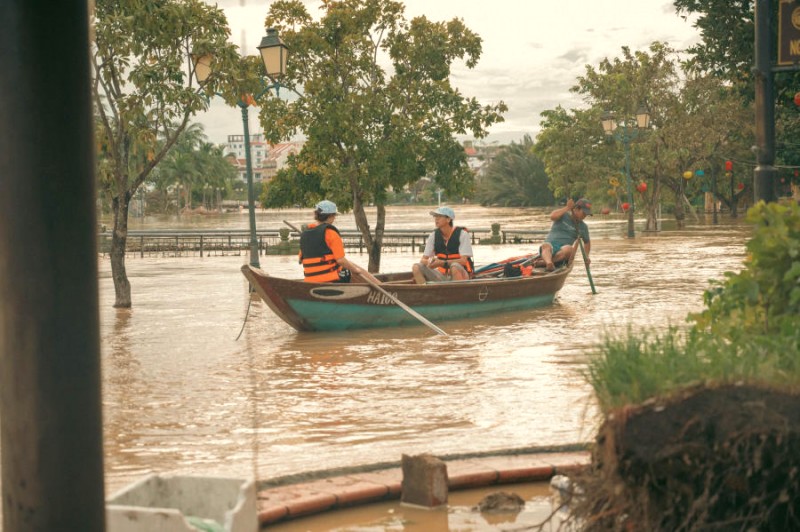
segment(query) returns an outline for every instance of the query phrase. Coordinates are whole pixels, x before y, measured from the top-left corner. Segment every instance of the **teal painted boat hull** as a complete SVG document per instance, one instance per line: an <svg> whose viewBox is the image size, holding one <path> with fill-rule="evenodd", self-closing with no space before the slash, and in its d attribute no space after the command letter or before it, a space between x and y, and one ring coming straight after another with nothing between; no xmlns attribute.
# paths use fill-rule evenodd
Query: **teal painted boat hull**
<svg viewBox="0 0 800 532"><path fill-rule="evenodd" d="M562 287L572 268L571 264L551 272L540 272L528 277L476 279L419 285L415 284L410 273L379 275L381 287L392 295L388 296L368 284L354 283L345 284L307 283L301 280L290 280L271 276L259 269L246 265L241 270L260 296L276 314L298 331L325 331L418 325L421 321L395 303L395 298L434 323L450 320L477 317L540 307L552 304L556 294Z"/></svg>

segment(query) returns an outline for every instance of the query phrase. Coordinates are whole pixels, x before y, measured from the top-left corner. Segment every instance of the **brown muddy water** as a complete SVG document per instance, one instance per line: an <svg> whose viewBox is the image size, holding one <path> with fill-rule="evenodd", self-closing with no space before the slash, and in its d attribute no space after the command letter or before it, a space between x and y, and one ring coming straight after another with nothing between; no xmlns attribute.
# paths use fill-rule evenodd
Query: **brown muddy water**
<svg viewBox="0 0 800 532"><path fill-rule="evenodd" d="M590 441L595 427L595 406L589 389L580 374L603 334L683 324L686 313L702 309L702 294L710 279L721 279L725 270L739 271L750 227L722 216L716 227L708 219L690 220L682 230L665 221L662 233L643 233L629 241L624 218L595 216L588 221L592 232L592 274L599 294L592 295L582 263L577 264L555 304L548 308L440 324L451 336L436 336L425 326L332 333L298 333L274 315L260 300L250 301L247 283L238 269L249 257L128 258L126 263L133 292L132 310L112 309L114 294L108 258L99 259L106 487L109 494L150 472L270 478L310 471L399 460L402 453L458 454ZM540 209L487 209L471 206L456 208L457 224L486 228L495 220L511 227L547 229L547 213ZM247 227L247 215L230 215L134 221L131 228ZM433 227L428 208L390 208L388 228ZM477 265L532 251L532 245L475 246ZM290 210L259 213L259 227L278 229L284 219L296 225L310 220L308 211ZM273 275L298 277L301 271L293 256L262 256L261 267ZM392 252L384 253L381 271L407 270L419 254ZM368 257L354 253L349 257L366 267ZM354 228L351 217L343 216L339 227Z"/></svg>
<svg viewBox="0 0 800 532"><path fill-rule="evenodd" d="M388 501L334 511L269 525L268 530L275 532L427 532L435 531L472 532L503 530L556 532L566 515L563 511L556 511L548 483L535 482L449 492L447 505L432 509L421 508L402 504L398 501ZM516 494L526 502L520 512L490 513L480 513L475 508L482 498L498 491Z"/></svg>

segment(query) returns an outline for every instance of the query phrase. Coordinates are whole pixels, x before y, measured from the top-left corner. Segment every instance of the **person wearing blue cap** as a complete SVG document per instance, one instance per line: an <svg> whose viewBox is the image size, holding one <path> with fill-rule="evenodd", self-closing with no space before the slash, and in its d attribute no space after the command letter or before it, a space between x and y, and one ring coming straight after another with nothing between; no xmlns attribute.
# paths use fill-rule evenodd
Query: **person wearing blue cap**
<svg viewBox="0 0 800 532"><path fill-rule="evenodd" d="M573 254L573 244L580 234L584 242L586 266L590 264L589 254L591 247L588 225L583 220L588 216L592 215L591 209L592 205L588 199L582 198L576 202L570 197L565 206L553 211L550 216L553 223L544 243L538 249L547 271L553 271L556 263L568 260Z"/></svg>
<svg viewBox="0 0 800 532"><path fill-rule="evenodd" d="M305 281L319 283L350 283L353 271L356 275L376 283L381 282L368 272L350 261L345 256L344 245L339 231L333 224L338 213L336 204L328 200L323 200L315 206L314 215L316 222L308 225L306 229L300 234L300 245L299 260L303 267Z"/></svg>
<svg viewBox="0 0 800 532"><path fill-rule="evenodd" d="M474 269L470 235L464 227L454 227L453 222L455 215L453 209L444 205L429 213L434 217L436 229L428 237L421 261L412 266L412 271L415 281L419 284L424 284L428 281L465 280L470 278Z"/></svg>

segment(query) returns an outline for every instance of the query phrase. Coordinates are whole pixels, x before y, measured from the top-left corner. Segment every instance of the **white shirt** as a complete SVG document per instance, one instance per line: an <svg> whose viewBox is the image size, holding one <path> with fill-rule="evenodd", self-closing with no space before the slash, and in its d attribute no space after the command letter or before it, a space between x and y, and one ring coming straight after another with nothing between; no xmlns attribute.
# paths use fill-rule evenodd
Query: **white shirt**
<svg viewBox="0 0 800 532"><path fill-rule="evenodd" d="M459 254L463 257L472 257L473 253L471 245L471 239L469 233L465 230L462 229L459 240ZM423 254L426 257L431 257L435 256L434 248L436 231L433 231L428 237Z"/></svg>

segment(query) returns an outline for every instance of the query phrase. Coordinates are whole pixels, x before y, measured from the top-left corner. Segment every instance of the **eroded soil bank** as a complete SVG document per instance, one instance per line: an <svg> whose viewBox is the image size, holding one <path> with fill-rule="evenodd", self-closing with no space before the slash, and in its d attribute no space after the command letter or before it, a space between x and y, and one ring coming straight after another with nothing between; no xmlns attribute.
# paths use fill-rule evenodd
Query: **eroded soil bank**
<svg viewBox="0 0 800 532"><path fill-rule="evenodd" d="M578 490L573 514L586 530L800 530L800 397L797 393L749 386L694 387L670 398L619 410L608 416L598 434L589 473L575 479Z"/></svg>

